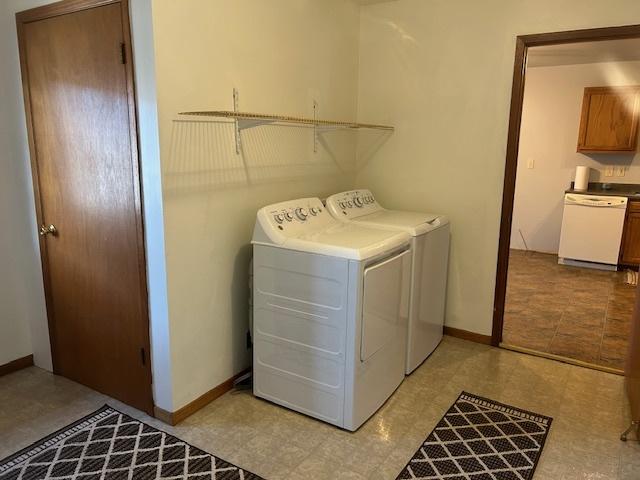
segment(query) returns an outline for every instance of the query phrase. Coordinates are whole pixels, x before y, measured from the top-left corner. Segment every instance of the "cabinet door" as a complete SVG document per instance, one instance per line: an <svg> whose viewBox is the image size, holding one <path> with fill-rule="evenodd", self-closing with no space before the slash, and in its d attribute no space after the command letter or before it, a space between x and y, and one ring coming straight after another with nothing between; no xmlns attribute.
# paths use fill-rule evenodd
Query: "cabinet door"
<svg viewBox="0 0 640 480"><path fill-rule="evenodd" d="M629 345L625 370L625 383L631 409L631 419L636 421L640 420L640 296L640 286L636 288L636 300L632 320L632 330ZM640 435L640 428L636 428L636 435Z"/></svg>
<svg viewBox="0 0 640 480"><path fill-rule="evenodd" d="M640 105L640 86L626 86L624 87L588 87L584 91L581 120L577 151L582 152L605 152L636 151L638 124L638 112Z"/></svg>
<svg viewBox="0 0 640 480"><path fill-rule="evenodd" d="M622 255L622 263L628 265L636 265L640 264L640 202L630 202L629 207L629 211L626 219L623 238Z"/></svg>

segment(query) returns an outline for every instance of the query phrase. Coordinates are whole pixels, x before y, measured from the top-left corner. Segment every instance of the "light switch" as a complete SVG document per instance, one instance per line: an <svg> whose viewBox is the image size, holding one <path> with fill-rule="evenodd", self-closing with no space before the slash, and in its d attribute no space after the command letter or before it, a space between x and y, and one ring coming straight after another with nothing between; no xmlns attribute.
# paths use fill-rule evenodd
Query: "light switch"
<svg viewBox="0 0 640 480"><path fill-rule="evenodd" d="M623 166L618 166L616 167L615 168L615 175L619 177L624 177L626 168Z"/></svg>
<svg viewBox="0 0 640 480"><path fill-rule="evenodd" d="M534 169L535 163L534 159L530 158L527 162L527 168L530 169Z"/></svg>
<svg viewBox="0 0 640 480"><path fill-rule="evenodd" d="M604 175L606 177L612 177L614 174L614 168L610 166L605 168Z"/></svg>

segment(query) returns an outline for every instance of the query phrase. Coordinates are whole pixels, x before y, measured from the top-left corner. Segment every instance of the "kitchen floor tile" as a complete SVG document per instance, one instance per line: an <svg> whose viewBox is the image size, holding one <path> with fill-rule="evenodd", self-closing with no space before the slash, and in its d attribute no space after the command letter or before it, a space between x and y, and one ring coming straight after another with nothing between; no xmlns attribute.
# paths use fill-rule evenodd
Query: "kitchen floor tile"
<svg viewBox="0 0 640 480"><path fill-rule="evenodd" d="M614 272L567 266L558 264L556 255L512 250L510 256L504 318L503 343L562 356L620 370L624 368L625 359L635 298L635 287L625 283L626 272Z"/></svg>

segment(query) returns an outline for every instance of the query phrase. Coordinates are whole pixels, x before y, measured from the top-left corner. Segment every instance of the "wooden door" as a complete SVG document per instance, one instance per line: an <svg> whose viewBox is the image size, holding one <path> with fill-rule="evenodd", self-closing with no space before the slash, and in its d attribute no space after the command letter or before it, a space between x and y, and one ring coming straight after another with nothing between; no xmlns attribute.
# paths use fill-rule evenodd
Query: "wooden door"
<svg viewBox="0 0 640 480"><path fill-rule="evenodd" d="M638 112L640 108L640 86L626 86L622 87L586 87L584 92L577 152L609 152L636 151L638 128Z"/></svg>
<svg viewBox="0 0 640 480"><path fill-rule="evenodd" d="M55 372L151 413L152 403L145 263L136 141L136 128L129 40L127 1L69 0L20 13L17 17L22 71L39 223L44 226L55 225L55 231L41 236L41 248L49 322Z"/></svg>

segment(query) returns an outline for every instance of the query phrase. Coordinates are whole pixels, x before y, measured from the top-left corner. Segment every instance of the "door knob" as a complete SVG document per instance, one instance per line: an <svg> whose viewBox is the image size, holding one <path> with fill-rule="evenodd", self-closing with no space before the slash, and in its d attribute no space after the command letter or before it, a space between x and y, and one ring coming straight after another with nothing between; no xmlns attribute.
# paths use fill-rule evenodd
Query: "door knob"
<svg viewBox="0 0 640 480"><path fill-rule="evenodd" d="M39 232L40 236L44 236L48 234L55 235L57 234L57 230L55 226L52 224L48 226L42 225L40 228Z"/></svg>

